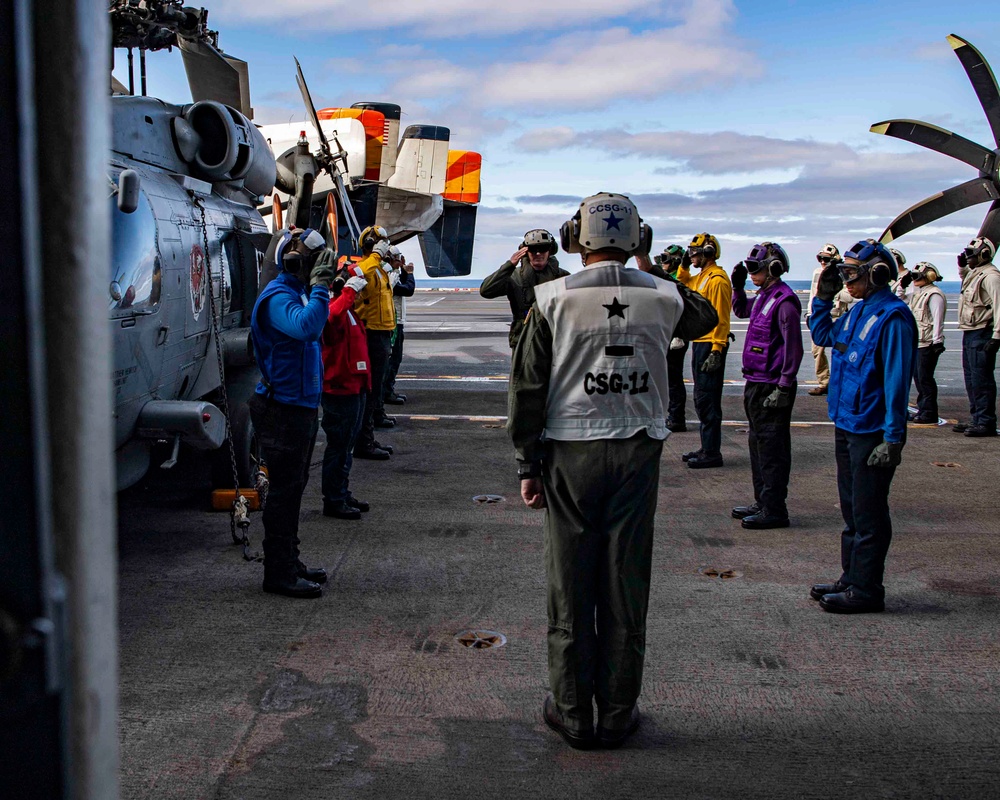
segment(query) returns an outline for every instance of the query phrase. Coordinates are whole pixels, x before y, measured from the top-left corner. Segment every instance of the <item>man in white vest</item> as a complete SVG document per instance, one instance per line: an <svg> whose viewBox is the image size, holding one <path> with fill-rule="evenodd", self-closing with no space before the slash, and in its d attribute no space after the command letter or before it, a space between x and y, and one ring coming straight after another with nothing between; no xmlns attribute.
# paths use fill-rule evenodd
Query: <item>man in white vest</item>
<svg viewBox="0 0 1000 800"><path fill-rule="evenodd" d="M918 346L917 357L914 363L914 381L917 391L917 413L909 417L910 421L919 424L938 424L938 392L934 374L940 355L945 352L943 324L946 310L946 298L942 290L934 284L942 278L937 268L929 262L919 262L912 271L905 272L896 283L895 293L909 305L917 324L918 334Z"/></svg>
<svg viewBox="0 0 1000 800"><path fill-rule="evenodd" d="M665 419L669 395L666 354L686 305L676 284L624 266L632 254L648 254L652 236L633 203L623 195L602 193L585 199L561 231L563 250L582 254L585 270L535 287L535 300L512 358L508 429L517 452L522 499L531 508L545 508L545 554L548 583L548 656L551 690L543 705L543 719L574 748L618 747L640 724L636 701L641 690L653 533L662 445L668 435Z"/></svg>

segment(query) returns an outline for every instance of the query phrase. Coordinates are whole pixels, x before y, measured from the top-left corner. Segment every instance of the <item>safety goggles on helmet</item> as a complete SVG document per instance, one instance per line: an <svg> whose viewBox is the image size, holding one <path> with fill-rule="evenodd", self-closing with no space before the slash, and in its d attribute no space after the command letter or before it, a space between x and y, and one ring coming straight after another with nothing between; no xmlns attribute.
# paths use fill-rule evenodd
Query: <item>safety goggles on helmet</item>
<svg viewBox="0 0 1000 800"><path fill-rule="evenodd" d="M550 245L529 245L527 249L529 253L535 255L546 254L550 253Z"/></svg>
<svg viewBox="0 0 1000 800"><path fill-rule="evenodd" d="M770 242L763 243L754 245L744 263L748 272L752 274L767 269L775 278L788 270L788 256L780 245Z"/></svg>
<svg viewBox="0 0 1000 800"><path fill-rule="evenodd" d="M312 228L290 230L285 232L275 251L275 263L278 268L293 274L307 271L311 269L319 254L325 246L325 241L321 234Z"/></svg>
<svg viewBox="0 0 1000 800"><path fill-rule="evenodd" d="M941 275L935 266L928 262L919 262L912 271L915 278L925 280L932 283L941 279Z"/></svg>
<svg viewBox="0 0 1000 800"><path fill-rule="evenodd" d="M865 240L857 242L844 255L845 259L849 258L859 261L859 265L851 265L841 262L838 266L841 277L845 284L852 283L864 275L869 273L881 263L886 270L896 271L896 263L889 249L880 243ZM884 280L874 281L880 285L885 285L888 281L888 271ZM879 273L878 278L884 277Z"/></svg>

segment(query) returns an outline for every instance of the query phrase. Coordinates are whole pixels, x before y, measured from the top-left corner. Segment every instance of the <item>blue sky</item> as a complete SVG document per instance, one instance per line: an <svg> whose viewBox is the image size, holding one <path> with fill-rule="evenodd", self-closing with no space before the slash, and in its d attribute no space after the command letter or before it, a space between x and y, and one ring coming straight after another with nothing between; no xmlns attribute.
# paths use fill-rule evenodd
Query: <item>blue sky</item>
<svg viewBox="0 0 1000 800"><path fill-rule="evenodd" d="M481 3L452 0L284 0L204 0L223 49L248 61L257 124L304 119L295 83L292 54L300 59L317 106L349 105L362 99L395 102L404 108L403 124L432 123L452 128L452 147L483 152L483 192L472 276L487 276L514 250L527 228L557 229L585 195L607 190L631 195L654 231L656 250L706 229L720 237L726 269L743 257L755 241L780 241L792 257L792 278L807 279L816 265L813 254L827 240L844 249L860 237L877 236L896 215L930 194L974 177L974 170L944 156L867 132L872 122L906 117L935 123L989 147L996 146L968 79L944 37L951 32L969 39L1000 71L1000 19L994 2L884 1L880 3L704 0L515 0ZM977 231L988 206L981 205L909 234L896 243L911 265L927 259L955 280L955 255ZM190 100L177 53L149 56L149 92L178 103ZM420 265L415 240L403 248ZM575 270L577 256L564 256L564 264Z"/></svg>

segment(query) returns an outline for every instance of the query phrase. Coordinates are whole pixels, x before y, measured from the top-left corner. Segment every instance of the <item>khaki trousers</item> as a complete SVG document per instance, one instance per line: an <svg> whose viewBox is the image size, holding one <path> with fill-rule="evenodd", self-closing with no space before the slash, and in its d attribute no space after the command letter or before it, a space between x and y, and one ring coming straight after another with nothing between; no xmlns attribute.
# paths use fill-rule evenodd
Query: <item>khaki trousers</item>
<svg viewBox="0 0 1000 800"><path fill-rule="evenodd" d="M811 354L815 361L815 370L818 383L822 387L828 387L830 376L830 368L824 347L813 344L811 350Z"/></svg>

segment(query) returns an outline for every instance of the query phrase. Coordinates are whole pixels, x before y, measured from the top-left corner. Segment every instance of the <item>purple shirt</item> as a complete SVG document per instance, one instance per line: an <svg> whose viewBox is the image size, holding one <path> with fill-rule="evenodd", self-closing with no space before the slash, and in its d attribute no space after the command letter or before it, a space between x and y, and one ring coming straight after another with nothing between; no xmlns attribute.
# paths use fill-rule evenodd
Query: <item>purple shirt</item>
<svg viewBox="0 0 1000 800"><path fill-rule="evenodd" d="M770 367L764 367L758 359L750 359L744 354L744 376L747 381L778 384L783 387L789 387L795 384L797 374L803 355L802 335L800 328L801 304L792 293L789 299L778 302L774 312L775 316L770 325L772 340L772 352L768 354L766 360ZM758 291L755 297L749 299L742 287L733 287L732 310L738 318L751 318L751 330L760 320L754 310L763 308L772 297L787 290L782 282L776 282L765 289Z"/></svg>

